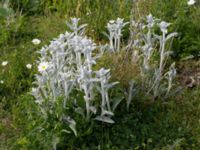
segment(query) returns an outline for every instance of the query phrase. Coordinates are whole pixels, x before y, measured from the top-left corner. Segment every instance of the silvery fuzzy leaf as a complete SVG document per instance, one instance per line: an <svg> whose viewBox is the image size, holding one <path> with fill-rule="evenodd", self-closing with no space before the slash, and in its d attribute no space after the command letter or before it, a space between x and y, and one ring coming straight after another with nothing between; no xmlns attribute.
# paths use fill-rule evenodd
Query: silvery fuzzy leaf
<svg viewBox="0 0 200 150"><path fill-rule="evenodd" d="M101 91L101 87L97 85L96 88L100 93Z"/></svg>
<svg viewBox="0 0 200 150"><path fill-rule="evenodd" d="M66 84L64 84L64 90L65 98L67 99L72 90L74 86L74 81L68 81L66 86Z"/></svg>
<svg viewBox="0 0 200 150"><path fill-rule="evenodd" d="M42 99L37 99L36 98L35 103L41 105L43 101Z"/></svg>
<svg viewBox="0 0 200 150"><path fill-rule="evenodd" d="M43 116L42 117L46 119L47 117L47 112L46 111L43 107L39 107L41 112Z"/></svg>
<svg viewBox="0 0 200 150"><path fill-rule="evenodd" d="M116 111L115 110L120 103L123 99L125 97L115 97L117 98L112 99L112 104L113 102L112 107L112 111Z"/></svg>
<svg viewBox="0 0 200 150"><path fill-rule="evenodd" d="M103 36L104 34L109 40L110 36L110 35L105 32L102 32Z"/></svg>
<svg viewBox="0 0 200 150"><path fill-rule="evenodd" d="M52 141L53 149L56 150L57 148L57 144L59 143L60 139L59 137L53 137Z"/></svg>
<svg viewBox="0 0 200 150"><path fill-rule="evenodd" d="M175 62L171 64L170 69L172 76L175 76L176 74Z"/></svg>
<svg viewBox="0 0 200 150"><path fill-rule="evenodd" d="M92 78L88 81L93 82L99 82L101 80L98 78Z"/></svg>
<svg viewBox="0 0 200 150"><path fill-rule="evenodd" d="M116 24L113 24L107 23L107 26L106 26L109 31L111 32L115 32L117 27Z"/></svg>
<svg viewBox="0 0 200 150"><path fill-rule="evenodd" d="M73 25L70 23L66 22L67 26L73 31L74 29Z"/></svg>
<svg viewBox="0 0 200 150"><path fill-rule="evenodd" d="M74 122L69 125L69 126L74 133L76 137L77 136L76 125L75 120Z"/></svg>
<svg viewBox="0 0 200 150"><path fill-rule="evenodd" d="M173 51L167 51L163 54L167 56L168 56L174 53Z"/></svg>
<svg viewBox="0 0 200 150"><path fill-rule="evenodd" d="M123 24L124 19L118 18L117 17L116 23L121 24Z"/></svg>
<svg viewBox="0 0 200 150"><path fill-rule="evenodd" d="M172 38L173 37L177 36L179 34L177 32L173 32L173 33L168 34L166 38L166 41Z"/></svg>
<svg viewBox="0 0 200 150"><path fill-rule="evenodd" d="M129 84L129 88L127 102L127 110L129 110L129 107L133 97L133 95L136 91L136 89L134 89L134 85L135 81L130 81Z"/></svg>
<svg viewBox="0 0 200 150"><path fill-rule="evenodd" d="M181 60L185 61L186 60L193 59L194 57L194 55L190 55L188 56L187 56L181 59Z"/></svg>
<svg viewBox="0 0 200 150"><path fill-rule="evenodd" d="M56 38L55 40L51 41L50 46L49 44L49 48L52 48L50 49L56 51L58 49L56 48L60 48L58 47L62 44L60 40L59 42Z"/></svg>
<svg viewBox="0 0 200 150"><path fill-rule="evenodd" d="M87 59L86 61L88 64L95 65L96 63L97 62L93 59L89 59L91 60Z"/></svg>
<svg viewBox="0 0 200 150"><path fill-rule="evenodd" d="M92 113L95 114L96 114L97 110L94 106L90 106L89 108Z"/></svg>
<svg viewBox="0 0 200 150"><path fill-rule="evenodd" d="M167 33L169 31L167 29L170 24L170 23L163 21L158 25L160 26L160 30L164 33Z"/></svg>
<svg viewBox="0 0 200 150"><path fill-rule="evenodd" d="M98 71L95 71L95 73L98 74L96 75L100 77L105 75L110 72L110 69L106 69L102 68Z"/></svg>
<svg viewBox="0 0 200 150"><path fill-rule="evenodd" d="M61 132L68 133L68 134L71 133L71 132L65 129L62 129Z"/></svg>
<svg viewBox="0 0 200 150"><path fill-rule="evenodd" d="M78 23L80 20L80 18L71 18L71 22L74 24L78 24Z"/></svg>
<svg viewBox="0 0 200 150"><path fill-rule="evenodd" d="M66 31L65 34L64 34L66 38L71 37L73 34L70 32Z"/></svg>
<svg viewBox="0 0 200 150"><path fill-rule="evenodd" d="M102 56L104 52L102 50L100 53L95 55L93 58L96 63L96 61L95 60L102 57Z"/></svg>
<svg viewBox="0 0 200 150"><path fill-rule="evenodd" d="M98 116L94 119L100 121L107 123L112 123L110 124L115 123L111 118L104 116Z"/></svg>
<svg viewBox="0 0 200 150"><path fill-rule="evenodd" d="M154 34L152 35L156 38L154 39L158 39L160 42L162 38L160 35Z"/></svg>
<svg viewBox="0 0 200 150"><path fill-rule="evenodd" d="M85 28L83 28L83 29L79 31L79 35L83 36L85 33Z"/></svg>
<svg viewBox="0 0 200 150"><path fill-rule="evenodd" d="M59 74L62 80L68 80L71 76L71 74L70 73L66 73L60 72Z"/></svg>
<svg viewBox="0 0 200 150"><path fill-rule="evenodd" d="M75 107L75 112L79 114L83 117L85 117L84 111L81 107L77 107L76 109Z"/></svg>
<svg viewBox="0 0 200 150"><path fill-rule="evenodd" d="M37 84L40 85L44 85L45 84L47 80L45 76L37 75L38 74L35 75L37 82Z"/></svg>
<svg viewBox="0 0 200 150"><path fill-rule="evenodd" d="M44 56L46 55L48 50L47 47L42 47L40 51L37 53L39 53Z"/></svg>
<svg viewBox="0 0 200 150"><path fill-rule="evenodd" d="M137 39L133 41L133 45L137 47L138 46L139 46L141 42Z"/></svg>
<svg viewBox="0 0 200 150"><path fill-rule="evenodd" d="M74 121L71 117L67 116L69 117L63 117L63 121L69 124L70 129L74 132L75 136L77 136L76 125L75 119Z"/></svg>
<svg viewBox="0 0 200 150"><path fill-rule="evenodd" d="M79 30L80 30L86 27L87 25L88 24L83 24L79 26L78 29Z"/></svg>
<svg viewBox="0 0 200 150"><path fill-rule="evenodd" d="M83 67L85 68L82 68L80 69L79 80L83 79L87 80L85 79L88 79L88 75L89 77L92 73L92 71L91 70L87 70L87 68Z"/></svg>
<svg viewBox="0 0 200 150"><path fill-rule="evenodd" d="M117 84L119 84L119 82L111 82L113 83L105 84L106 91L107 90L108 90Z"/></svg>
<svg viewBox="0 0 200 150"><path fill-rule="evenodd" d="M104 110L103 109L102 116L108 115L111 116L114 116L114 113L110 111Z"/></svg>
<svg viewBox="0 0 200 150"><path fill-rule="evenodd" d="M137 27L137 24L135 20L132 20L131 22L131 26L136 27Z"/></svg>
<svg viewBox="0 0 200 150"><path fill-rule="evenodd" d="M128 23L129 25L129 22L125 22L123 25L123 27L127 25Z"/></svg>
<svg viewBox="0 0 200 150"><path fill-rule="evenodd" d="M156 68L154 71L155 76L156 78L159 74L159 69Z"/></svg>
<svg viewBox="0 0 200 150"><path fill-rule="evenodd" d="M154 19L152 15L153 14L149 14L147 17L147 21L149 29L150 28L152 28L154 24Z"/></svg>
<svg viewBox="0 0 200 150"><path fill-rule="evenodd" d="M174 78L175 77L177 73L175 68L171 70L168 72L168 79L170 79L170 80Z"/></svg>
<svg viewBox="0 0 200 150"><path fill-rule="evenodd" d="M65 41L65 35L64 34L60 34L59 36L59 40L63 42Z"/></svg>

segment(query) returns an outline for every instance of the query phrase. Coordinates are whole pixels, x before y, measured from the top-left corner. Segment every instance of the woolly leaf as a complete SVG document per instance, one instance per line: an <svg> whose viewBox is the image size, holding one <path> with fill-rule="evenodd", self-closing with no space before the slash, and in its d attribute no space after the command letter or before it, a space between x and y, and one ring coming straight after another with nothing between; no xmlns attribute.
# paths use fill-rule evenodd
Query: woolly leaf
<svg viewBox="0 0 200 150"><path fill-rule="evenodd" d="M104 116L98 116L94 119L100 121L107 123L111 123L111 124L115 123L111 118Z"/></svg>

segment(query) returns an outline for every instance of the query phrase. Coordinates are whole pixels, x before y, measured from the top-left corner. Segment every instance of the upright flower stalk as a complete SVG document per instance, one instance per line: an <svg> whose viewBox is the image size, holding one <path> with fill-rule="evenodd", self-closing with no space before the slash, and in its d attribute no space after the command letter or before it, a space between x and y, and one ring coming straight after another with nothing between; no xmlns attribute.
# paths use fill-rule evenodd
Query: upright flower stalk
<svg viewBox="0 0 200 150"><path fill-rule="evenodd" d="M98 70L93 69L97 62L97 58L101 57L107 45L99 46L84 34L86 24L79 25L80 18L73 18L67 24L71 30L71 32L66 32L60 35L39 51L40 57L36 63L38 64L38 72L35 76L34 88L32 90L32 94L35 98L35 102L37 103L45 123L48 118L56 117L55 121L60 121L66 123L73 133L77 136L76 127L77 123L75 119L77 115L81 115L87 121L96 120L108 123L114 123L113 117L115 109L121 100L113 101L109 95L109 90L115 86L119 82L109 82L111 76L110 73L110 69L101 68ZM153 94L154 98L163 95L167 96L169 94L173 84L173 80L176 74L175 64L172 64L166 74L165 71L165 65L167 58L171 52L166 49L166 42L178 34L176 33L172 33L168 34L167 29L170 24L164 21L160 22L156 20L151 14L147 16L147 24L137 23L140 32L132 43L134 43L134 48L137 48L138 52L134 54L137 59L136 63L141 66L141 76L144 88L148 87L147 94ZM112 20L106 25L109 32L109 50L116 53L120 51L121 47L121 40L123 28L128 23L119 18L116 20ZM137 90L137 82L131 79L126 97L127 99L127 110L129 110L131 101ZM154 26L158 24L163 35L158 35L154 33ZM160 90L163 86L163 80L167 78L167 86L164 93ZM156 62L154 56L158 56L158 62ZM3 66L7 65L7 62L4 62Z"/></svg>
<svg viewBox="0 0 200 150"><path fill-rule="evenodd" d="M110 50L113 52L119 52L121 43L122 30L123 28L124 27L129 23L127 22L124 23L124 20L120 18L115 19L117 20L112 20L108 23L107 24L106 28L108 29L109 33L108 38L109 36L110 46Z"/></svg>
<svg viewBox="0 0 200 150"><path fill-rule="evenodd" d="M154 19L154 17L150 14L146 17L147 23L148 24L144 25L142 23L138 23L136 24L141 24L140 26L136 26L140 28L140 31L144 31L139 35L141 36L133 42L133 43L137 43L135 42L138 41L136 47L141 50L142 62L141 71L141 75L143 83L144 84L142 85L149 89L147 93L151 93L152 91L154 99L160 95L161 95L160 89L163 82L164 77L165 65L168 57L171 53L171 51L167 50L166 47L167 42L175 36L178 34L175 32L168 34L168 28L171 24L164 21L159 21L158 19ZM163 35L158 35L153 32L155 25L158 25L162 34ZM155 62L155 61L153 57L155 56L159 56L158 62ZM164 90L168 95L170 87L168 87L168 88ZM172 80L168 78L170 81L170 86ZM153 74L152 76L152 72L154 72Z"/></svg>
<svg viewBox="0 0 200 150"><path fill-rule="evenodd" d="M58 99L62 97L62 105L63 109L70 107L74 109L74 113L78 110L76 107L83 111L81 112L87 121L90 121L93 116L97 120L109 123L113 123L114 122L110 117L114 115L111 109L108 90L117 83L109 83L110 74L109 74L110 70L106 70L102 68L98 70L93 70L93 67L96 63L96 59L102 55L103 53L104 46L98 46L90 39L85 36L84 31L87 24L79 25L79 18L72 18L70 23L66 23L73 32L65 32L64 34L60 34L58 38L54 39L48 46L44 46L39 52L41 56L39 60L37 61L38 65L38 69L39 73L36 76L35 86L32 91L32 96L33 94L40 109L46 119L47 115L52 113L56 107L62 107L58 105ZM65 114L64 110L60 116L60 120L66 120L74 134L77 135L76 128L76 121L71 117L73 114ZM73 91L80 91L84 94L82 98L76 99L72 98ZM76 105L75 109L73 105L69 106L68 100L73 100ZM84 101L85 105L84 109L82 105L79 106L80 101ZM100 49L100 53L93 54L94 50ZM98 95L100 95L102 99L98 99ZM98 113L99 109L101 110L99 116ZM119 42L119 38L115 40ZM120 37L120 30L118 36ZM115 47L117 46L115 43ZM99 101L101 102L94 102ZM49 104L46 106L44 105Z"/></svg>

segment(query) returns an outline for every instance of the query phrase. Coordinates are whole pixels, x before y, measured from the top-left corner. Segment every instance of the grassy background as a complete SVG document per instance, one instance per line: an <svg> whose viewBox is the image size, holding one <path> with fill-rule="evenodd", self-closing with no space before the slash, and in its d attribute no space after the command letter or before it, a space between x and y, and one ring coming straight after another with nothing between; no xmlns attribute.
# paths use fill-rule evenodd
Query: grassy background
<svg viewBox="0 0 200 150"><path fill-rule="evenodd" d="M87 35L91 37L97 42L103 42L108 39L101 33L106 30L105 26L108 21L120 17L128 21L131 16L130 12L134 6L139 9L137 16L144 16L150 12L158 18L163 19L172 23L171 30L179 32L179 36L174 42L173 50L175 51L174 59L177 61L181 58L192 54L198 59L200 44L200 36L199 15L200 11L199 2L194 6L188 7L186 1L174 0L142 0L138 6L133 5L132 0L47 0L11 0L9 13L3 13L2 8L0 11L0 62L4 61L8 61L8 65L4 67L0 65L0 80L4 80L4 84L0 84L0 115L1 119L0 128L0 149L18 149L22 150L31 149L51 149L51 131L47 137L44 133L38 134L33 131L37 125L42 123L37 113L37 108L32 97L27 93L31 88L37 68L34 64L38 54L35 52L59 34L64 32L67 28L65 22L71 17L80 17L82 23L88 23L88 28ZM116 123L112 126L96 122L92 124L88 124L81 120L78 127L79 131L86 131L75 137L71 134L62 136L62 141L58 149L106 149L110 150L125 149L161 149L165 150L172 149L194 149L198 150L200 147L200 128L199 124L200 108L200 90L198 86L192 89L184 89L177 95L165 102L159 101L152 103L142 93L137 96L132 104L129 112L127 112L124 105L121 105L114 118ZM115 59L109 56L104 56L100 62L102 66L112 66L113 80L118 79L125 83L122 87L126 87L126 83L132 75L136 75L138 72L130 71L130 67L119 66L118 62L124 54L121 54ZM39 38L42 42L39 46L34 46L31 41L35 38ZM33 70L28 70L25 66L29 63L33 64ZM124 41L126 41L129 33L125 31ZM120 94L121 86L113 94ZM179 61L179 63L187 66L187 62L183 62Z"/></svg>

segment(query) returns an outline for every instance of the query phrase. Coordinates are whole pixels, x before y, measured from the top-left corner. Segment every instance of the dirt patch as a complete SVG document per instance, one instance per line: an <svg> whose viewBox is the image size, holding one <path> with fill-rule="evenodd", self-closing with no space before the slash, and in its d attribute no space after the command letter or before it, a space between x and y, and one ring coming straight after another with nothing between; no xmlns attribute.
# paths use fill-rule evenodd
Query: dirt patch
<svg viewBox="0 0 200 150"><path fill-rule="evenodd" d="M187 88L192 88L196 86L199 86L200 84L200 60L189 60L185 61L182 61L178 62L176 66L177 66L178 80L182 86L189 87Z"/></svg>

